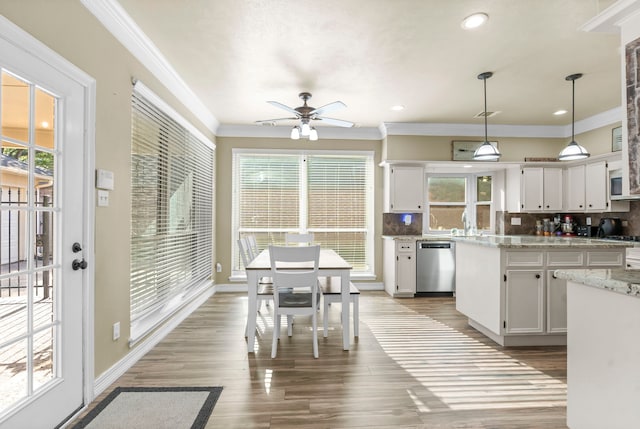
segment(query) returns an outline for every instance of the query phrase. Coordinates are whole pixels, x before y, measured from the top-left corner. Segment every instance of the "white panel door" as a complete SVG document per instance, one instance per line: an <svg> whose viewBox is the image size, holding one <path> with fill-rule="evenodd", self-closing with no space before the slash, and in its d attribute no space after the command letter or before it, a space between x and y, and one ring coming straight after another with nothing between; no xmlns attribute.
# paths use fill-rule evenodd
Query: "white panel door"
<svg viewBox="0 0 640 429"><path fill-rule="evenodd" d="M3 198L0 207L1 225L8 228L7 247L17 246L17 261L2 257L0 279L0 428L51 428L63 421L83 405L83 299L85 278L82 269L72 269L72 260L82 261L82 251L74 253L72 249L74 241L83 246L83 232L86 219L84 199L86 181L84 177L85 107L86 88L28 51L23 44L15 41L16 29L5 20L0 20L0 156L0 186L3 191L21 192L22 198Z"/></svg>

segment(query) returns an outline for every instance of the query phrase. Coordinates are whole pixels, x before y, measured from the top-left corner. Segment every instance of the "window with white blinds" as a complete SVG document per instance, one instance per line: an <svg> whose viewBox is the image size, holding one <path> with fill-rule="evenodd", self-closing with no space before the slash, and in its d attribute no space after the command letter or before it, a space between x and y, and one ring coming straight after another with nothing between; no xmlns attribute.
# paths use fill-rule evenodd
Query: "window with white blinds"
<svg viewBox="0 0 640 429"><path fill-rule="evenodd" d="M131 241L130 306L133 340L143 335L188 301L210 283L213 260L212 252L213 228L214 166L215 147L208 139L184 124L185 120L167 106L145 87L136 83L132 97L131 207Z"/></svg>
<svg viewBox="0 0 640 429"><path fill-rule="evenodd" d="M242 266L236 239L249 234L256 236L259 248L264 249L270 244L284 244L284 235L288 232L314 233L314 241L326 248L331 248L352 264L356 273L373 274L373 226L372 222L373 202L373 154L368 152L340 155L319 152L291 153L282 152L266 153L253 153L242 150L234 150L233 213L233 260L235 274L241 274Z"/></svg>

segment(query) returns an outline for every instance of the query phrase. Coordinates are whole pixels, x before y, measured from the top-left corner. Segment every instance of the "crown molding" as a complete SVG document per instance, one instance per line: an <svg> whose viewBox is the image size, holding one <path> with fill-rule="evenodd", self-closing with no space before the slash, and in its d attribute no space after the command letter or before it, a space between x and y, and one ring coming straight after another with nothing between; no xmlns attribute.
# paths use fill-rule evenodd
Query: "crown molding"
<svg viewBox="0 0 640 429"><path fill-rule="evenodd" d="M217 134L218 137L240 137L263 138L290 138L291 126L238 125L231 125L221 124L218 129ZM316 127L319 136L319 140L328 139L355 140L380 140L383 138L380 129L375 127L358 127L354 128L334 127Z"/></svg>
<svg viewBox="0 0 640 429"><path fill-rule="evenodd" d="M81 0L82 4L102 23L104 27L138 59L160 82L174 94L178 100L202 122L211 132L215 134L220 124L216 118L184 81L153 43L126 12L116 0Z"/></svg>
<svg viewBox="0 0 640 429"><path fill-rule="evenodd" d="M589 32L620 33L622 23L640 11L640 0L618 0L599 14L578 28L582 31Z"/></svg>

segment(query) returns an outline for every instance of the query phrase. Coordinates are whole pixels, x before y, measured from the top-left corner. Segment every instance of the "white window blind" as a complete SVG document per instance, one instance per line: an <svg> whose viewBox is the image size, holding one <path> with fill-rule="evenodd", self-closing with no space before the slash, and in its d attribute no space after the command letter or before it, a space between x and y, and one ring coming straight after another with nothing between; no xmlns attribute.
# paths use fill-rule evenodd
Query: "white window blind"
<svg viewBox="0 0 640 429"><path fill-rule="evenodd" d="M132 96L131 212L131 255L130 296L132 331L132 339L143 335L167 317L210 281L212 270L214 146L191 131L174 118L175 112L149 100L148 90L140 91L137 84Z"/></svg>
<svg viewBox="0 0 640 429"><path fill-rule="evenodd" d="M237 242L238 238L250 234L256 236L259 248L264 249L270 244L284 244L285 232L313 232L315 241L325 248L333 249L354 266L354 273L373 273L372 212L373 190L373 155L369 153L340 155L311 152L307 153L263 153L253 153L237 150L234 154L233 212L234 238L233 242L234 270L239 274L242 269Z"/></svg>

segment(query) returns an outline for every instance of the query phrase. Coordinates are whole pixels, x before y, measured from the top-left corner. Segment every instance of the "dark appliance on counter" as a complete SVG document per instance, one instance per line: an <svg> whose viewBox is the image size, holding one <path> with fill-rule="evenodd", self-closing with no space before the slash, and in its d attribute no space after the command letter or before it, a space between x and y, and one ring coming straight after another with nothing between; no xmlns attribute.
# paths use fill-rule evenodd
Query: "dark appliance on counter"
<svg viewBox="0 0 640 429"><path fill-rule="evenodd" d="M597 236L599 237L618 236L622 235L622 221L618 218L602 218L599 223Z"/></svg>
<svg viewBox="0 0 640 429"><path fill-rule="evenodd" d="M417 241L417 257L416 263L417 273L416 292L415 296L453 296L455 291L455 243L450 241Z"/></svg>
<svg viewBox="0 0 640 429"><path fill-rule="evenodd" d="M577 236L584 237L596 237L598 233L598 227L596 226L591 226L589 225L581 226L580 225L576 227L576 232Z"/></svg>

